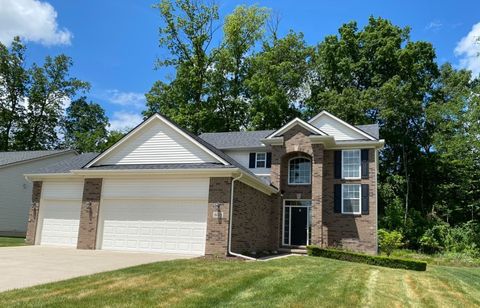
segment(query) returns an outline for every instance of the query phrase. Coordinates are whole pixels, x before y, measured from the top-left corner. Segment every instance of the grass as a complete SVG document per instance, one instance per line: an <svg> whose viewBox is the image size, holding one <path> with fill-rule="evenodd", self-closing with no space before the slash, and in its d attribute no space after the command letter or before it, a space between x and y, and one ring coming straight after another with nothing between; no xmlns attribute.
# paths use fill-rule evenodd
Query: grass
<svg viewBox="0 0 480 308"><path fill-rule="evenodd" d="M8 237L0 236L0 247L18 246L22 246L25 245L25 238L21 237Z"/></svg>
<svg viewBox="0 0 480 308"><path fill-rule="evenodd" d="M419 272L378 267L316 257L290 257L266 262L255 262L197 259L170 261L150 264L53 283L30 288L5 292L0 295L0 307L30 307L34 306L73 307L83 306L136 307L154 306L167 307L225 307L229 306L250 307L254 306L263 307L348 307L357 306L380 307L390 306L401 307L475 307L480 305L480 268L459 268L436 266L430 266L426 272Z"/></svg>
<svg viewBox="0 0 480 308"><path fill-rule="evenodd" d="M392 253L391 257L406 258L415 260L426 261L430 265L454 266L461 267L480 267L480 259L471 257L466 254L462 253L442 253L431 255L418 252L410 250L402 249L401 250L397 250Z"/></svg>

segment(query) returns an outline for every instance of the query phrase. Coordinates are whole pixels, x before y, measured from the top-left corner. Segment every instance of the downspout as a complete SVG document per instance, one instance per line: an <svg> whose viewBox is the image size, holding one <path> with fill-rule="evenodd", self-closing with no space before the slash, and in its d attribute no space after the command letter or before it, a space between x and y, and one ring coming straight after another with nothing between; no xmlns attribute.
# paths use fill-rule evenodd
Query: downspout
<svg viewBox="0 0 480 308"><path fill-rule="evenodd" d="M234 190L234 186L235 182L241 178L242 178L243 174L242 172L238 177L234 178L231 183L231 192L229 210L229 227L228 248L228 254L231 255L238 257L244 258L250 260L255 260L257 259L248 256L232 252L231 246L232 240L232 228L233 222L232 224L233 214L233 210Z"/></svg>

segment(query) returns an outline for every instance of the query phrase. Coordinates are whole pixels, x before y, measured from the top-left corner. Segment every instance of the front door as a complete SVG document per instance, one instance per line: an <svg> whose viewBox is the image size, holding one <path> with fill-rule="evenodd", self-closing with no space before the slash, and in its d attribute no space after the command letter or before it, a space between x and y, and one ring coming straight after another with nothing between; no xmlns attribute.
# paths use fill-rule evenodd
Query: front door
<svg viewBox="0 0 480 308"><path fill-rule="evenodd" d="M310 226L311 204L311 200L284 200L283 225L283 245L302 246L310 244L310 232L311 234Z"/></svg>
<svg viewBox="0 0 480 308"><path fill-rule="evenodd" d="M307 239L308 207L292 207L291 212L291 245L307 245Z"/></svg>

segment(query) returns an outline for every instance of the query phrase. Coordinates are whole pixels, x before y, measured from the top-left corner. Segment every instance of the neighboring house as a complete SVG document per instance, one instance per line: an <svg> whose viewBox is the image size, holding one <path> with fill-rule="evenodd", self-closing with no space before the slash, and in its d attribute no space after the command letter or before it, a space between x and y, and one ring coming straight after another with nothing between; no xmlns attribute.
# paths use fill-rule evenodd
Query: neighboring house
<svg viewBox="0 0 480 308"><path fill-rule="evenodd" d="M71 246L83 249L95 249L145 251L206 255L246 254L314 244L324 246L337 246L372 253L377 252L377 155L384 142L378 138L378 125L352 126L326 112L322 112L307 122L297 118L275 131L212 133L194 136L161 115L152 116L103 153L82 155L27 176L34 182L27 240L30 244Z"/></svg>
<svg viewBox="0 0 480 308"><path fill-rule="evenodd" d="M30 151L8 152L0 152L0 235L25 235L27 228L28 213L31 206L32 183L26 180L24 176L25 173L30 173L38 169L65 159L70 158L76 155L75 151L69 150L48 150L44 151Z"/></svg>

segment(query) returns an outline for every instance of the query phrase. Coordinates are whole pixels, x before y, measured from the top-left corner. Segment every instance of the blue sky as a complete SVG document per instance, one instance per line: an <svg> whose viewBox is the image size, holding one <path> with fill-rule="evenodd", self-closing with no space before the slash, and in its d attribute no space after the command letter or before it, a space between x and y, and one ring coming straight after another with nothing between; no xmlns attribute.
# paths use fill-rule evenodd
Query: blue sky
<svg viewBox="0 0 480 308"><path fill-rule="evenodd" d="M144 107L144 95L156 80L168 78L169 70L154 70L155 59L165 53L158 46L158 29L160 22L157 10L150 8L156 1L124 0L81 1L49 0L0 0L0 41L7 44L15 34L23 36L27 44L27 60L42 63L44 56L64 53L73 58L74 65L71 71L73 76L91 83L92 88L88 96L92 100L98 102L105 108L114 128L132 127L141 119L140 114ZM411 39L431 41L436 49L438 63L450 62L459 67L466 67L480 73L480 60L476 55L480 50L480 44L473 43L475 37L480 36L480 2L476 1L382 1L378 0L322 1L218 1L222 18L240 4L256 4L270 8L281 17L280 31L284 33L291 29L304 33L307 43L315 44L330 34L335 34L340 25L355 19L363 27L370 15L383 17L400 26L411 26Z"/></svg>

